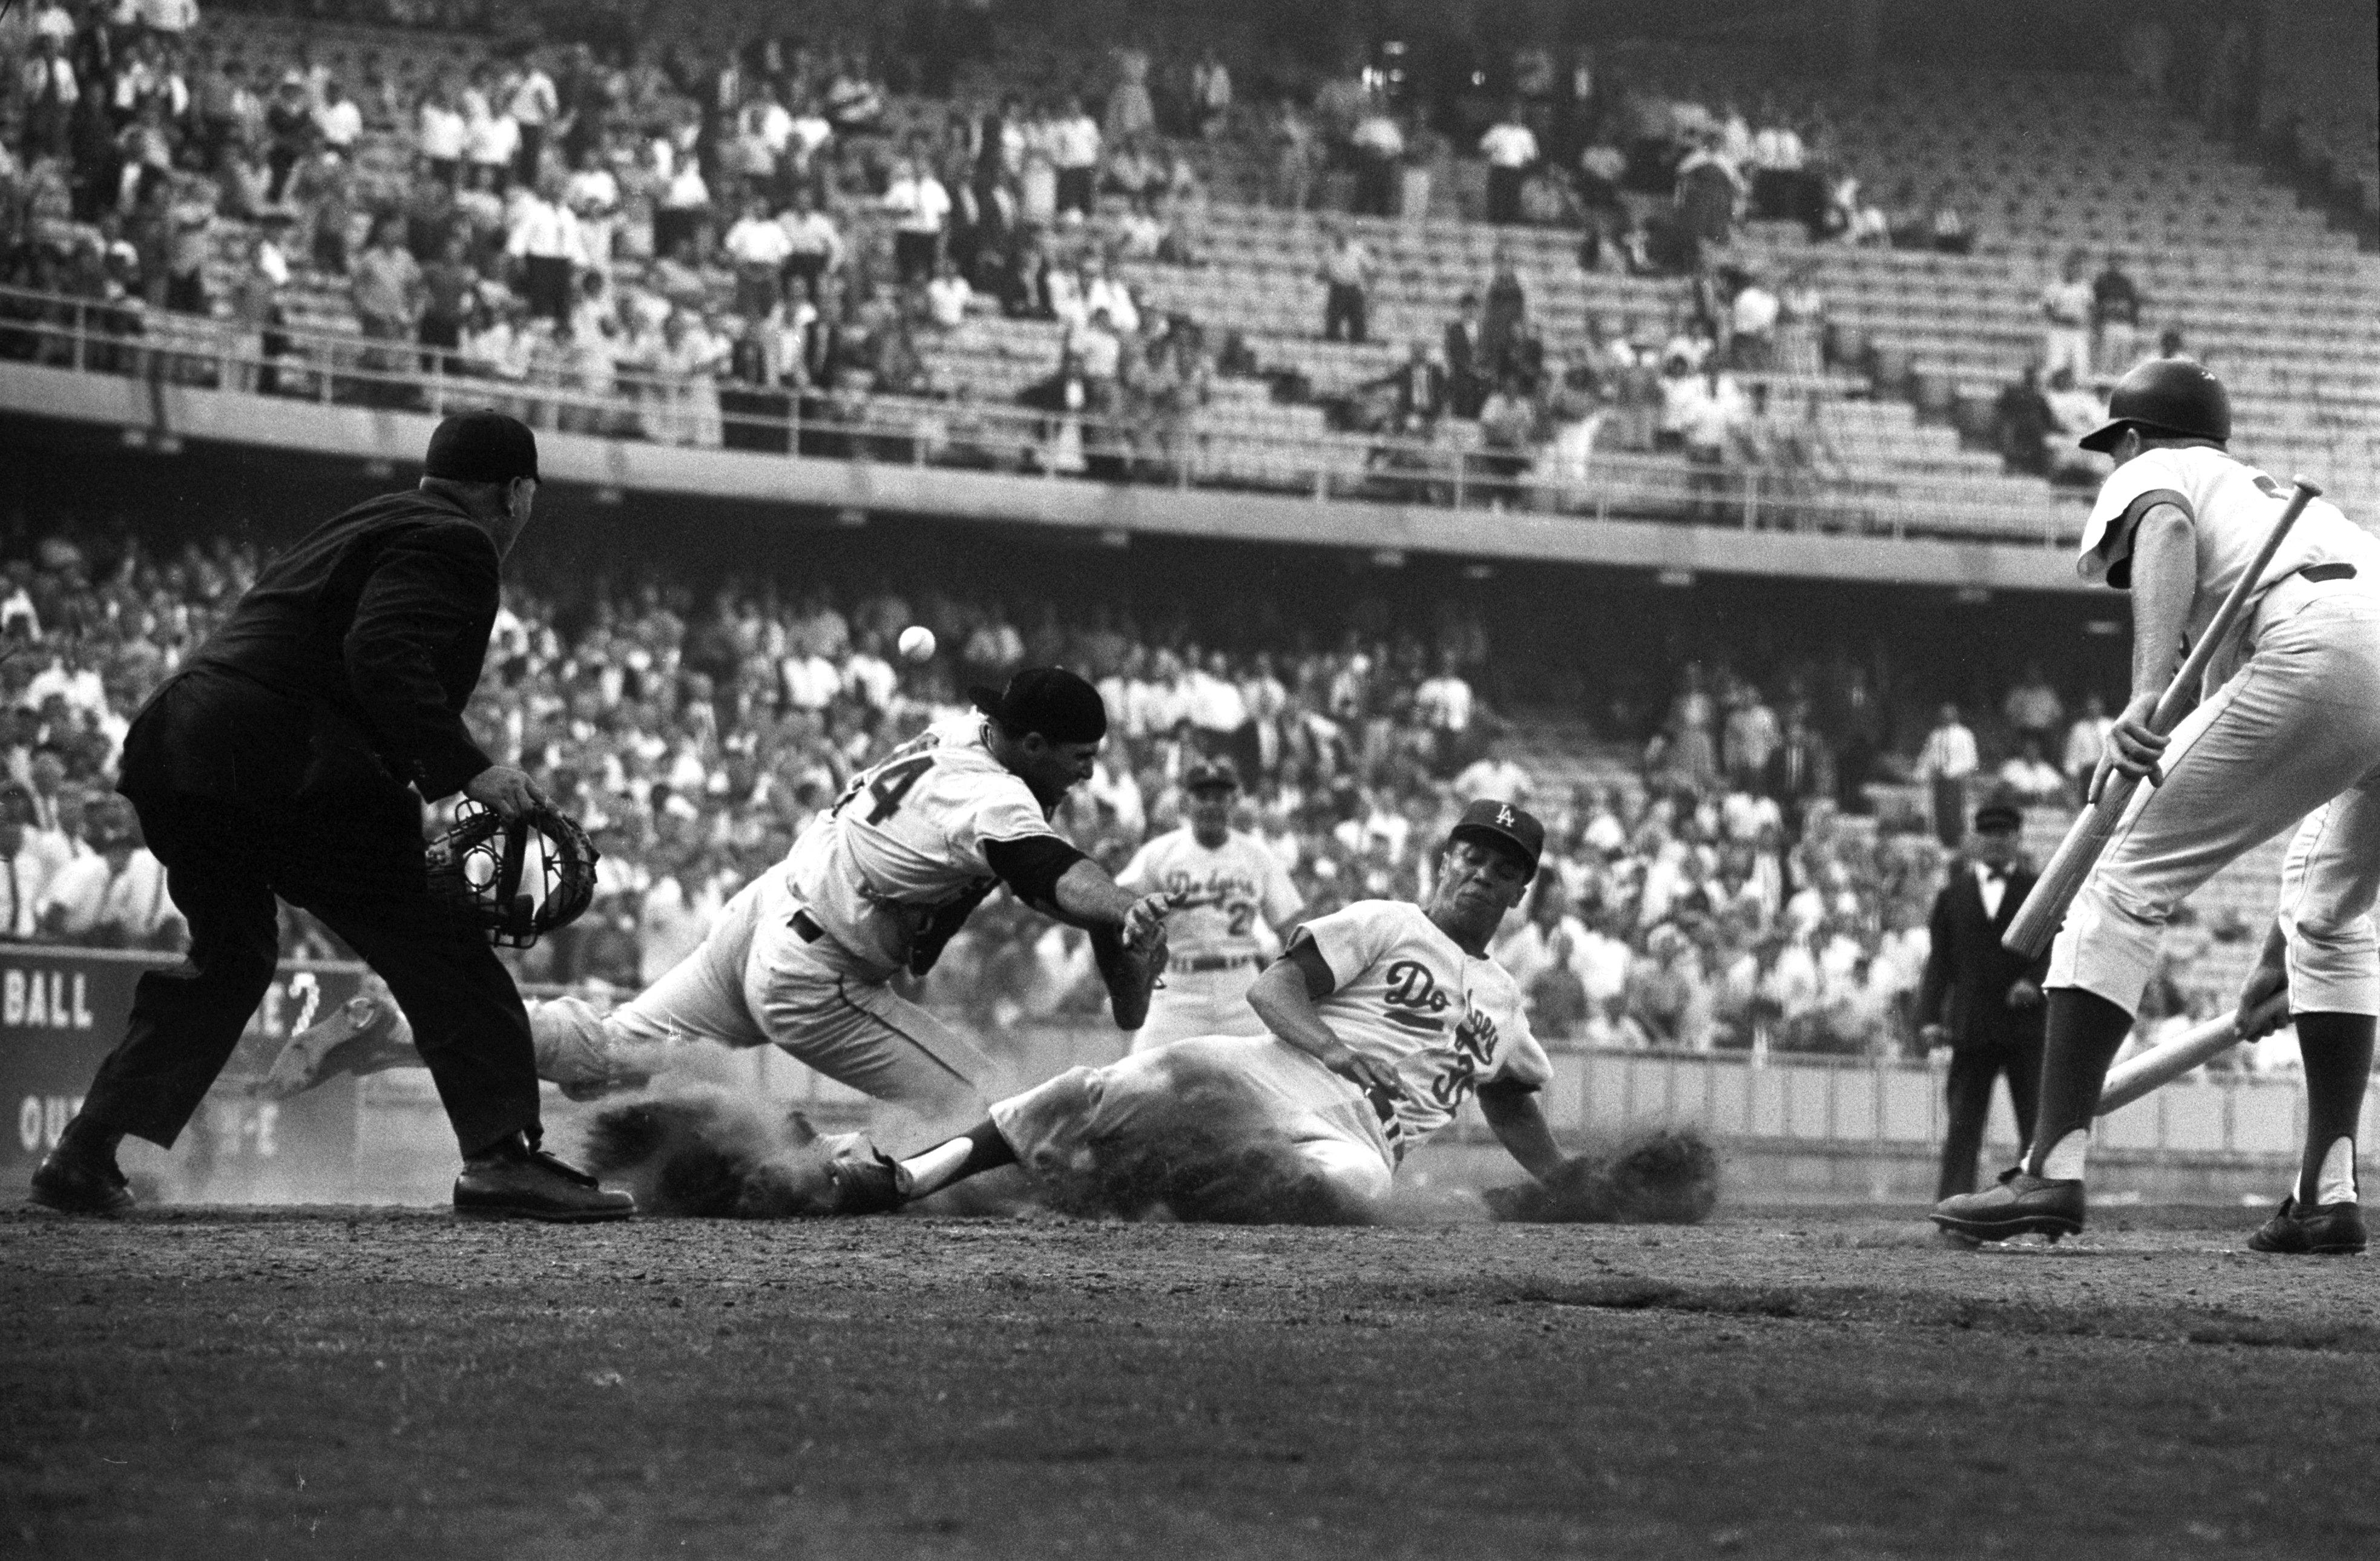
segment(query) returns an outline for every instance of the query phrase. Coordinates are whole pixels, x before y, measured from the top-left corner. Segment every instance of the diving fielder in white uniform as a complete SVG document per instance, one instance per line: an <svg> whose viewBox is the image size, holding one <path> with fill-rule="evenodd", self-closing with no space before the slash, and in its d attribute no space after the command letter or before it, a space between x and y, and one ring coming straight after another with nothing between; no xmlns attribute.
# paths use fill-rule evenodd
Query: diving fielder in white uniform
<svg viewBox="0 0 2380 1561"><path fill-rule="evenodd" d="M1103 702L1091 684L1062 669L1025 669L1000 694L973 690L982 715L933 728L852 781L833 805L810 821L787 857L733 897L701 946L640 995L606 1013L570 997L529 1005L540 1076L570 1088L637 1083L669 1064L669 1048L702 1040L737 1048L772 1043L821 1073L934 1121L964 1120L980 1112L994 1069L972 1043L889 986L904 968L923 974L976 905L1004 881L1026 903L1080 926L1118 930L1128 946L1156 934L1165 901L1129 894L1050 827L1049 817L1069 789L1089 776L1106 728ZM290 1041L293 1053L320 1030L324 1037L273 1075L302 1089L338 1070L339 1018ZM410 1045L398 1015L385 1040Z"/></svg>
<svg viewBox="0 0 2380 1561"><path fill-rule="evenodd" d="M1119 1154L1160 1163L1173 1137L1227 1124L1236 1142L1204 1150L1220 1167L1238 1166L1233 1148L1271 1149L1293 1174L1326 1185L1342 1214L1362 1213L1386 1196L1401 1158L1444 1126L1475 1091L1487 1121L1521 1167L1543 1181L1564 1164L1538 1104L1550 1065L1530 1029L1518 984L1486 950L1503 916L1523 899L1543 850L1543 825L1517 806L1488 799L1472 804L1448 835L1427 905L1366 900L1305 924L1249 993L1269 1035L1198 1037L1133 1054L1102 1068L1076 1068L997 1104L975 1130L905 1160L846 1156L834 1162L832 1213L881 1213L984 1170L1014 1162L1041 1176L1096 1178Z"/></svg>
<svg viewBox="0 0 2380 1561"><path fill-rule="evenodd" d="M1180 828L1145 842L1117 877L1119 886L1133 893L1163 892L1171 901L1166 930L1171 954L1162 986L1152 995L1147 1023L1132 1035L1131 1051L1142 1051L1200 1035L1263 1035L1265 1027L1246 1000L1263 955L1257 930L1259 918L1285 942L1305 903L1282 863L1255 837L1230 828L1231 813L1240 792L1236 772L1226 760L1201 760L1184 777L1188 820Z"/></svg>
<svg viewBox="0 0 2380 1561"><path fill-rule="evenodd" d="M2281 484L2227 453L2230 411L2220 381L2188 359L2152 359L2131 371L2112 393L2108 423L2082 441L2117 460L2085 527L2079 565L2084 577L2131 590L2134 634L2131 698L2111 733L2093 793L2112 768L2147 779L2067 915L2050 953L2045 1058L2035 1134L2023 1164L1990 1191L1944 1200L1933 1216L1939 1226L1974 1237L2074 1232L2083 1226L2085 1155L2099 1090L2155 967L2160 932L2172 909L2232 859L2296 825L2286 860L2278 919L2263 963L2243 988L2241 1014L2285 986L2305 1059L2309 1131L2298 1181L2252 1243L2267 1252L2350 1252L2363 1249L2354 1146L2380 1007L2380 948L2370 914L2380 884L2380 545L2326 502L2311 502L2276 556L2230 646L2219 649L2200 705L2167 737L2152 732L2148 720L2185 644L2202 633L2262 546L2287 498Z"/></svg>

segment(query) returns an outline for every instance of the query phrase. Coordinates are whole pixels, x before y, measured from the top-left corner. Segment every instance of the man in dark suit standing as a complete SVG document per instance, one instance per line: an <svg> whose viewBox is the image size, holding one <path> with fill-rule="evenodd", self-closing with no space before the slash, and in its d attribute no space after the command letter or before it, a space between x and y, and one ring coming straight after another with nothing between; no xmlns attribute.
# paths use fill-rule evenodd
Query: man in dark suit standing
<svg viewBox="0 0 2380 1561"><path fill-rule="evenodd" d="M121 781L191 932L188 962L140 978L125 1038L103 1064L80 1109L33 1178L32 1202L62 1213L117 1215L133 1202L115 1154L127 1133L170 1148L233 1051L274 974L279 946L275 895L314 914L388 982L437 1085L466 1160L454 1197L460 1213L571 1220L614 1218L633 1212L634 1203L541 1152L538 1083L524 1003L487 938L428 893L420 805L458 792L512 819L546 800L528 774L489 760L463 722L499 605L499 565L530 515L539 479L534 435L516 419L483 410L446 418L432 435L418 490L372 500L322 525L268 566L217 632L146 704L126 734Z"/></svg>
<svg viewBox="0 0 2380 1561"><path fill-rule="evenodd" d="M1480 303L1476 294L1467 292L1461 296L1458 317L1445 327L1442 355L1447 368L1450 407L1455 417L1464 418L1476 417L1488 395L1487 369L1481 351Z"/></svg>
<svg viewBox="0 0 2380 1561"><path fill-rule="evenodd" d="M2038 876L2021 861L2018 839L2022 816L2013 805L1996 798L1976 810L1968 853L1955 859L1931 912L1929 953L1920 989L1917 1011L1922 1039L1952 1048L1947 1088L1947 1118L1937 1199L1973 1191L1995 1079L2005 1072L2021 1139L2029 1140L2034 1127L2044 1039L2042 981L2046 973L2046 952L2033 962L2007 951L2000 940Z"/></svg>

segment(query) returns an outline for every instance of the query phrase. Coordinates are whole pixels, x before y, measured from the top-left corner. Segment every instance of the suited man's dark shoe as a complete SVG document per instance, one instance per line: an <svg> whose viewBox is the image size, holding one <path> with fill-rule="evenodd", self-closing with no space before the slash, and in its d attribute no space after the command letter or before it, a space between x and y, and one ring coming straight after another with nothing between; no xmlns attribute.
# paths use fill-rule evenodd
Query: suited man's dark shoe
<svg viewBox="0 0 2380 1561"><path fill-rule="evenodd" d="M2086 1209L2083 1184L2080 1180L2053 1180L2028 1175L2019 1168L2004 1172L1996 1186L1980 1192L1962 1194L1942 1200L1931 1216L1937 1228L1984 1240L1998 1240L2022 1234L2044 1234L2055 1239L2082 1231Z"/></svg>
<svg viewBox="0 0 2380 1561"><path fill-rule="evenodd" d="M523 1135L514 1134L484 1152L468 1156L454 1188L454 1204L458 1216L489 1218L528 1218L556 1222L589 1222L626 1218L636 1212L632 1194L602 1189L596 1179L528 1144Z"/></svg>
<svg viewBox="0 0 2380 1561"><path fill-rule="evenodd" d="M47 1155L32 1177L28 1204L64 1215L114 1217L131 1210L136 1202L126 1179L110 1156L102 1158L69 1152L64 1145Z"/></svg>
<svg viewBox="0 0 2380 1561"><path fill-rule="evenodd" d="M2249 1247L2257 1252L2286 1254L2348 1255L2364 1252L2367 1245L2367 1229L2358 1204L2342 1202L2302 1210L2292 1197L2285 1198L2274 1216L2249 1238Z"/></svg>

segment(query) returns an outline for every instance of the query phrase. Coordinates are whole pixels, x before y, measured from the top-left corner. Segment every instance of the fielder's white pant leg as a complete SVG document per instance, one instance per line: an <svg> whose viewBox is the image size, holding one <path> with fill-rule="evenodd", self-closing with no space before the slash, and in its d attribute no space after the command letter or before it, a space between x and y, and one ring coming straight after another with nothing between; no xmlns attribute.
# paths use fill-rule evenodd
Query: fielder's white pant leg
<svg viewBox="0 0 2380 1561"><path fill-rule="evenodd" d="M2358 595L2325 596L2261 632L2257 647L2241 671L2179 726L2166 756L2164 785L2140 788L2115 838L2071 907L2052 950L2048 986L2086 989L2133 1013L2155 969L2159 935L2172 910L2228 863L2300 821L2308 812L2366 777L2380 761L2380 604Z"/></svg>
<svg viewBox="0 0 2380 1561"><path fill-rule="evenodd" d="M1150 1051L1137 1052L1100 1068L1075 1068L992 1106L991 1119L1027 1168L1042 1175L1081 1174L1091 1169L1090 1145L1137 1131L1158 1131L1179 1120L1178 1100L1188 1091L1229 1085L1251 1105L1250 1131L1281 1134L1305 1158L1342 1188L1368 1199L1384 1195L1393 1173L1393 1156L1371 1105L1354 1086L1301 1051L1269 1036L1199 1036Z"/></svg>
<svg viewBox="0 0 2380 1561"><path fill-rule="evenodd" d="M741 983L760 899L761 884L756 881L732 899L699 946L641 994L605 1013L576 997L532 1002L528 1007L539 1077L564 1085L589 1084L650 1071L667 1065L669 1047L705 1041L736 1048L759 1046L767 1039L745 1002Z"/></svg>
<svg viewBox="0 0 2380 1561"><path fill-rule="evenodd" d="M2308 817L2293 840L2285 860L2277 918L2286 940L2290 1004L2295 1012L2380 1015L2380 936L2376 936L2372 910L2380 888L2380 778L2370 778Z"/></svg>
<svg viewBox="0 0 2380 1561"><path fill-rule="evenodd" d="M1259 972L1253 962L1245 965L1206 972L1170 972L1164 977L1165 984L1152 994L1148 1017L1141 1030L1134 1032L1129 1050L1138 1053L1201 1035L1260 1035L1268 1033L1247 1000L1247 992Z"/></svg>
<svg viewBox="0 0 2380 1561"><path fill-rule="evenodd" d="M745 1003L768 1041L825 1075L879 1099L904 1107L932 1121L981 1114L995 1070L990 1059L941 1021L896 994L829 938L806 942L790 924L791 902L778 895L762 903L741 981Z"/></svg>

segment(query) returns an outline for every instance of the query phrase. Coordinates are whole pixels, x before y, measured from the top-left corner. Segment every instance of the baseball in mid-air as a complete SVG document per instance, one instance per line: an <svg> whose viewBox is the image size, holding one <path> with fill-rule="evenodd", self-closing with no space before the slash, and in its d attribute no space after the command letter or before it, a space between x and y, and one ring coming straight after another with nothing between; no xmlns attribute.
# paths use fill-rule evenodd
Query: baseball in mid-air
<svg viewBox="0 0 2380 1561"><path fill-rule="evenodd" d="M937 647L936 636L930 629L921 625L913 625L905 629L898 637L898 650L903 659L912 663L923 663L932 659Z"/></svg>

